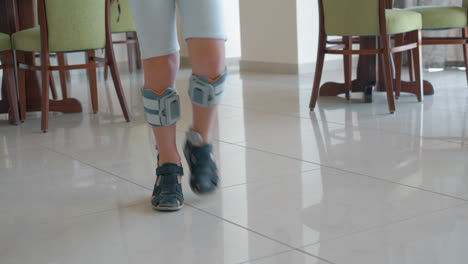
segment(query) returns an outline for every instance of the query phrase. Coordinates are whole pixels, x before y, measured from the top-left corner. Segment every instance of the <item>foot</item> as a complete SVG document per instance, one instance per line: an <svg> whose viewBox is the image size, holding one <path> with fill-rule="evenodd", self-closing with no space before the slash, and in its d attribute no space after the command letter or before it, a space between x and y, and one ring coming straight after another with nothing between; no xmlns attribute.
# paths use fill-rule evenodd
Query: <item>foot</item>
<svg viewBox="0 0 468 264"><path fill-rule="evenodd" d="M154 188L153 195L151 201L153 208L159 211L176 211L180 210L183 206L184 200L180 178L183 174L183 169L181 166L171 163L167 163L158 167L156 171L157 177L156 183Z"/></svg>
<svg viewBox="0 0 468 264"><path fill-rule="evenodd" d="M206 194L215 191L218 185L219 178L218 175L218 170L212 152L212 144L203 144L202 136L198 133L190 130L187 134L187 138L184 149L184 153L190 168L191 173L190 182L191 189L198 194Z"/></svg>

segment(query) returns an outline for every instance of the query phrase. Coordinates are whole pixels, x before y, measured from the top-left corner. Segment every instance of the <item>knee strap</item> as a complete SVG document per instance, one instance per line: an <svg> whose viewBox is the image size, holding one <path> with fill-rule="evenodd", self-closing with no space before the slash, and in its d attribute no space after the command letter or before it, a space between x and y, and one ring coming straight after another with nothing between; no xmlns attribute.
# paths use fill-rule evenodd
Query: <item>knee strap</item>
<svg viewBox="0 0 468 264"><path fill-rule="evenodd" d="M206 108L212 107L218 105L221 101L224 96L225 84L227 76L227 71L214 80L204 76L200 76L192 75L190 79L190 85L188 90L189 96L193 104Z"/></svg>
<svg viewBox="0 0 468 264"><path fill-rule="evenodd" d="M148 89L142 89L141 93L142 93L145 116L146 120L150 125L155 126L170 126L176 123L180 118L180 107L179 96L176 91L169 87L161 96Z"/></svg>

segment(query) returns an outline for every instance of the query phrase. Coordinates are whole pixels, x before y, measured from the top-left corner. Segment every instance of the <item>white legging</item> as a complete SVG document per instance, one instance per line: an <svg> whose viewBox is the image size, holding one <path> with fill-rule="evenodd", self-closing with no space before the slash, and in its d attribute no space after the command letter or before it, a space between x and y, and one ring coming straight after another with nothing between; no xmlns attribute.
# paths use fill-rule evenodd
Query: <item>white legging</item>
<svg viewBox="0 0 468 264"><path fill-rule="evenodd" d="M226 40L226 35L224 30L223 11L222 0L130 0L131 5L139 39L143 59L167 55L178 52L180 48L177 37L176 14L176 3L178 7L182 23L184 39L193 38L202 38L221 39Z"/></svg>

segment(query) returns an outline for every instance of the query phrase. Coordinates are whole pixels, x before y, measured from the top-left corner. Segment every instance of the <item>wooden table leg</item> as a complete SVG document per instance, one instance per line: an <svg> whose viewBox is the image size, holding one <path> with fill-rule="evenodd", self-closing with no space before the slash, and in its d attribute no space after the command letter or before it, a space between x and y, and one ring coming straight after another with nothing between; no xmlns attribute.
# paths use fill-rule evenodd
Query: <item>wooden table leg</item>
<svg viewBox="0 0 468 264"><path fill-rule="evenodd" d="M10 108L9 103L7 99L6 92L6 78L2 78L1 86L1 90L0 91L2 96L2 100L0 100L0 113L8 113L8 112Z"/></svg>
<svg viewBox="0 0 468 264"><path fill-rule="evenodd" d="M352 91L355 92L366 92L366 88L374 86L379 91L386 91L383 83L379 82L383 78L378 76L383 74L381 71L382 67L377 67L378 62L377 60L377 56L373 55L360 55L357 70L357 79L353 80ZM320 96L336 96L346 92L345 83L327 82L320 87ZM361 49L375 49L378 45L378 37L361 37L360 40ZM417 88L415 82L411 82L401 81L401 92L404 92L416 94ZM434 94L434 89L431 83L427 81L424 81L424 95L430 95Z"/></svg>

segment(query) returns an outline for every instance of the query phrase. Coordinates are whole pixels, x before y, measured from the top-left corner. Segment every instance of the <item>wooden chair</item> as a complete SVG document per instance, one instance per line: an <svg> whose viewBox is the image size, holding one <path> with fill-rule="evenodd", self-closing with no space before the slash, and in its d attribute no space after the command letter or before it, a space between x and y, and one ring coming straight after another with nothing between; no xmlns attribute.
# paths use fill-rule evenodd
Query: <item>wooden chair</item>
<svg viewBox="0 0 468 264"><path fill-rule="evenodd" d="M422 31L448 30L451 29L460 29L461 37L422 37L422 45L461 45L463 49L467 82L468 80L468 0L463 0L463 6L424 6L412 7L405 9L407 10L420 13L422 16L423 24ZM396 62L400 63L401 59L396 57ZM410 67L410 74L413 75L413 69Z"/></svg>
<svg viewBox="0 0 468 264"><path fill-rule="evenodd" d="M3 81L6 85L6 96L10 107L9 112L9 121L11 124L18 125L20 122L19 118L18 101L14 69L14 62L13 53L11 49L11 43L10 36L4 33L0 33L0 61L3 63L0 65L0 69L3 69ZM2 86L0 81L0 87Z"/></svg>
<svg viewBox="0 0 468 264"><path fill-rule="evenodd" d="M125 119L130 120L127 106L118 71L112 44L110 25L110 0L38 0L39 27L33 28L17 32L12 36L15 51L17 55L19 70L20 105L25 103L25 89L23 80L25 69L41 71L42 79L42 87L48 87L50 71L60 71L80 69L88 69L90 78L91 94L93 111L97 113L98 105L96 73L96 67L103 66L106 60L95 56L95 49L105 49L115 88ZM82 51L87 52L87 63L78 65L67 65L51 66L49 62L49 53L59 53ZM42 89L41 109L42 113L41 128L45 133L48 129L49 105L49 89ZM41 66L29 65L22 59L24 54L30 52L41 52ZM68 94L63 94L65 99Z"/></svg>
<svg viewBox="0 0 468 264"><path fill-rule="evenodd" d="M382 61L385 84L389 109L390 114L395 112L394 90L391 54L410 50L414 50L413 54L416 74L416 82L418 87L417 96L418 101L422 101L423 89L421 55L421 37L422 19L419 13L404 10L392 9L388 5L385 0L361 0L357 1L341 0L318 0L319 6L319 16L320 22L318 51L314 84L309 109L314 110L318 98L325 54L337 54L344 55L346 94L348 100L352 89L351 71L353 54L378 55ZM353 50L353 44L358 39L353 36L378 36L381 46L377 49L363 49ZM409 38L398 45L391 47L391 35L408 33ZM328 36L341 36L342 40L337 42L328 40ZM331 44L339 45L328 46Z"/></svg>
<svg viewBox="0 0 468 264"><path fill-rule="evenodd" d="M138 38L130 5L129 0L118 0L121 8L121 12L119 14L117 2L112 1L111 8L111 29L113 34L125 34L125 40L113 41L113 44L127 44L128 68L130 73L134 72L133 71L133 54L135 57L136 65L137 69L141 69L141 56L139 47L138 42ZM104 75L104 79L107 80L108 76L108 68L106 65Z"/></svg>

